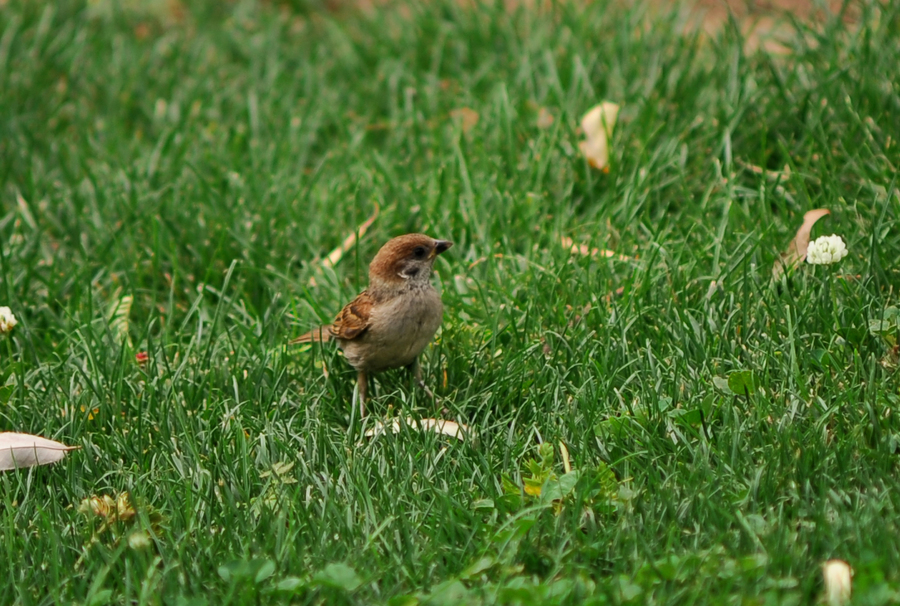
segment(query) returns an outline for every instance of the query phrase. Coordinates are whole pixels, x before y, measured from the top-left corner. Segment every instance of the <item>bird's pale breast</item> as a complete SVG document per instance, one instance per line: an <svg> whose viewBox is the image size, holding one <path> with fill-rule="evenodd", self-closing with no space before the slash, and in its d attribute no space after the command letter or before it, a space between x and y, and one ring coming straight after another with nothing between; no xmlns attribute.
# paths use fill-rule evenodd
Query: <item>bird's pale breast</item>
<svg viewBox="0 0 900 606"><path fill-rule="evenodd" d="M424 287L414 287L404 293L372 308L369 327L360 337L350 340L342 340L340 344L349 363L358 370L374 371L410 365L430 342L441 323L443 308L439 293L429 284Z"/></svg>

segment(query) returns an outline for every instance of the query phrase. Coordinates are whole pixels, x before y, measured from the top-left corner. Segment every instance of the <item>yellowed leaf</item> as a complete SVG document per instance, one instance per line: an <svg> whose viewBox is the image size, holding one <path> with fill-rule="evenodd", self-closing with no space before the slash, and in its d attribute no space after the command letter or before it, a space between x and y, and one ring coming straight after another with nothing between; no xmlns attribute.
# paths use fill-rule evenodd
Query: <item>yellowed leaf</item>
<svg viewBox="0 0 900 606"><path fill-rule="evenodd" d="M585 114L581 121L581 127L587 139L579 143L579 148L592 167L608 173L609 159L609 142L616 123L619 110L619 105L606 101L594 107Z"/></svg>
<svg viewBox="0 0 900 606"><path fill-rule="evenodd" d="M561 456L563 462L565 474L572 471L569 454L568 450L564 442L560 441L559 443Z"/></svg>
<svg viewBox="0 0 900 606"><path fill-rule="evenodd" d="M523 487L525 493L531 496L538 497L541 495L542 490L542 486L538 484L531 484L526 482Z"/></svg>
<svg viewBox="0 0 900 606"><path fill-rule="evenodd" d="M822 208L808 211L804 216L803 222L787 249L775 263L773 267L773 276L777 281L785 271L793 268L803 261L806 256L810 240L811 231L815 223L824 216L830 214L830 210Z"/></svg>

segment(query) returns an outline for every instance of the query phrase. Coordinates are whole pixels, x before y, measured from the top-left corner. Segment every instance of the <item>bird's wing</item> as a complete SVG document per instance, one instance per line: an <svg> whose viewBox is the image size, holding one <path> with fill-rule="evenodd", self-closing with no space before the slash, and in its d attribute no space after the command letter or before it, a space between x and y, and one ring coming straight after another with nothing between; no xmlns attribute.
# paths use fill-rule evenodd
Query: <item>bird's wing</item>
<svg viewBox="0 0 900 606"><path fill-rule="evenodd" d="M364 291L343 308L329 328L331 335L338 339L351 340L363 334L370 327L371 312L374 302L368 292Z"/></svg>
<svg viewBox="0 0 900 606"><path fill-rule="evenodd" d="M364 291L343 308L331 325L319 327L290 341L291 344L318 342L327 342L335 338L350 340L355 338L364 333L369 328L370 312L374 302L368 292Z"/></svg>

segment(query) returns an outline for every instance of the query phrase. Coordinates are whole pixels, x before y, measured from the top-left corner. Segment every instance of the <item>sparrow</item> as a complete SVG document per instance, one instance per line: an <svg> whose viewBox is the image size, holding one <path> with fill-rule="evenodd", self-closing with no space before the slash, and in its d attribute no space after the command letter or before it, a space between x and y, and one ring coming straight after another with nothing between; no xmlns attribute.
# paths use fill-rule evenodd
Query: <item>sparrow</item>
<svg viewBox="0 0 900 606"><path fill-rule="evenodd" d="M358 372L358 392L361 418L365 416L365 404L367 397L367 380L370 373L392 368L407 367L412 373L417 383L430 397L434 397L423 381L418 356L431 341L442 321L443 307L440 295L432 285L431 279L435 258L452 246L453 242L435 239L423 234L413 233L393 238L383 245L369 265L369 283L366 289L342 309L332 324L318 328L295 339L291 343L336 341L348 362Z"/></svg>

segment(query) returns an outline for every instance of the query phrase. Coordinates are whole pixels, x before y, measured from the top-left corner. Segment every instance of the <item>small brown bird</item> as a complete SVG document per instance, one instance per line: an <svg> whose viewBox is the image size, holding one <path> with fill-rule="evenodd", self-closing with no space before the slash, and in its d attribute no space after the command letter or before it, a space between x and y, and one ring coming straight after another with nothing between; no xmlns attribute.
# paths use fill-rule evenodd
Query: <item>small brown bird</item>
<svg viewBox="0 0 900 606"><path fill-rule="evenodd" d="M453 242L435 239L423 234L408 234L391 239L380 249L369 266L369 286L340 312L332 324L314 330L295 339L292 343L337 341L347 360L358 372L358 388L361 416L365 416L368 373L405 366L411 370L416 381L430 396L434 396L424 384L417 358L432 339L442 320L443 306L440 296L431 283L433 263L437 256L450 248Z"/></svg>

